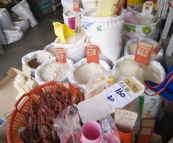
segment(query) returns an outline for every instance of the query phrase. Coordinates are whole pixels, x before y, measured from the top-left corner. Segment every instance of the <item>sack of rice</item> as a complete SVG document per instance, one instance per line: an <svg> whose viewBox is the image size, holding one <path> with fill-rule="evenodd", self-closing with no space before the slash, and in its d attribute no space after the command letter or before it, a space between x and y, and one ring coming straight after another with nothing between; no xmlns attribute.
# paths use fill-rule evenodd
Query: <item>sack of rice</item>
<svg viewBox="0 0 173 143"><path fill-rule="evenodd" d="M65 24L69 26L72 30L75 30L75 32L79 32L83 34L84 34L84 30L81 23L81 13L83 12L79 11L73 11L65 10L63 13L63 19Z"/></svg>
<svg viewBox="0 0 173 143"><path fill-rule="evenodd" d="M73 11L73 4L74 0L61 0L61 3L64 10L69 9L67 10ZM81 0L78 0L80 8L82 8L82 5Z"/></svg>
<svg viewBox="0 0 173 143"><path fill-rule="evenodd" d="M110 17L96 17L96 9L89 9L82 14L82 25L84 28L85 33L89 40L91 44L97 45L99 48L102 54L113 62L113 63L119 58L122 46L122 40L121 36L124 20L125 11L123 9L120 16Z"/></svg>
<svg viewBox="0 0 173 143"><path fill-rule="evenodd" d="M95 8L97 7L98 1L99 0L82 0L82 3L84 10Z"/></svg>
<svg viewBox="0 0 173 143"><path fill-rule="evenodd" d="M125 22L124 21L123 36L124 41L126 41L133 38L140 38L138 37L142 38L142 37L146 38L150 38L157 41L159 36L160 26L160 21L159 17L153 24L152 20L154 16L152 15L148 15L140 13L139 13L135 15L137 16L136 17L139 21L139 25L132 24Z"/></svg>
<svg viewBox="0 0 173 143"><path fill-rule="evenodd" d="M62 82L67 80L69 72L70 72L70 70L74 63L73 62L71 59L66 58L66 63L56 62L56 58L54 57L50 59L51 60L46 61L43 63L36 69L35 74L35 78L39 85L43 84L47 82L54 81Z"/></svg>
<svg viewBox="0 0 173 143"><path fill-rule="evenodd" d="M87 63L87 62L86 58L85 58L81 60L72 66L71 70L68 77L70 83L74 86L80 89L85 90L86 86L87 83L92 76L93 74L98 73L104 73L109 70L110 70L110 66L104 61L103 60L99 60L99 64L95 63Z"/></svg>
<svg viewBox="0 0 173 143"><path fill-rule="evenodd" d="M36 68L42 63L37 62L38 51L33 51L35 52L31 52L22 57L22 64L29 66L31 69L31 74L33 78L35 76L35 72ZM54 57L52 56L54 55L49 52L48 53L50 54L50 58ZM46 50L45 52L47 52Z"/></svg>
<svg viewBox="0 0 173 143"><path fill-rule="evenodd" d="M66 44L65 44L58 38L55 39L54 44L54 48L56 47L60 47L65 49L66 53L66 57L70 59L75 63L79 61L80 60L85 57L85 52L84 52L86 44L85 42L86 38L86 35L79 32L79 34L77 31L76 36L72 36L70 37L66 40ZM49 51L49 48L47 47L44 49ZM53 51L52 49L51 51Z"/></svg>
<svg viewBox="0 0 173 143"><path fill-rule="evenodd" d="M156 55L154 50L158 44L158 42L149 38L137 38L135 39L131 39L127 41L124 49L124 56L131 55L135 55L136 50L138 42L142 41L147 42L153 45L154 48L152 52L150 60L155 60L161 63L163 62L164 53L162 45L160 50Z"/></svg>
<svg viewBox="0 0 173 143"><path fill-rule="evenodd" d="M165 75L165 71L161 64L159 62L152 60L154 61L150 61L149 65L147 66L143 64L138 63L134 61L134 56L132 55L127 55L129 56L125 56L117 60L114 65L113 69L116 69L122 77L134 77L138 79L141 83L145 85L144 80L148 80L152 81L156 83L159 83L164 79Z"/></svg>

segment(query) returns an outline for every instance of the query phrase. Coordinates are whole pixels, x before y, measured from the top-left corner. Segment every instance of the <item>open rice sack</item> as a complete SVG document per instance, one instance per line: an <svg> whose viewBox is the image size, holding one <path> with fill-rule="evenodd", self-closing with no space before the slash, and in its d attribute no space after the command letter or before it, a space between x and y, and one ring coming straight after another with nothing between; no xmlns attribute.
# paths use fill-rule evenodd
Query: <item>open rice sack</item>
<svg viewBox="0 0 173 143"><path fill-rule="evenodd" d="M72 66L72 67L69 74L68 79L71 84L76 87L80 89L84 90L86 89L86 85L89 80L92 76L93 74L98 73L104 73L108 71L109 69L110 71L110 66L104 61L103 60L99 60L99 64L95 63L87 63L87 59L85 58L83 59L82 59Z"/></svg>
<svg viewBox="0 0 173 143"><path fill-rule="evenodd" d="M138 79L143 85L145 85L144 80L148 80L152 81L156 83L159 83L164 79L165 75L165 71L162 65L158 62L153 60L151 61L150 62L148 66L145 65L134 61L134 56L132 55L127 55L129 56L125 56L117 60L114 64L114 65L113 69L117 70L121 76L125 78L126 77L134 77ZM145 87L147 88L146 85Z"/></svg>
<svg viewBox="0 0 173 143"><path fill-rule="evenodd" d="M82 12L80 11L73 11L65 10L63 13L63 19L65 24L70 27L70 28L76 32L79 32L84 34L84 30L81 23L81 16Z"/></svg>
<svg viewBox="0 0 173 143"><path fill-rule="evenodd" d="M152 44L154 48L152 52L150 60L155 60L161 63L163 62L164 53L162 45L160 50L156 55L154 50L158 44L158 42L149 38L134 38L136 39L131 39L127 41L124 49L124 56L131 55L135 55L136 50L138 42L142 41Z"/></svg>
<svg viewBox="0 0 173 143"><path fill-rule="evenodd" d="M122 46L122 39L121 35L124 21L124 17L125 13L123 9L122 12L120 16L112 17L96 17L96 9L89 9L91 10L84 11L84 12L82 15L82 26L83 26L88 39L90 43L98 46L102 54L113 62L113 63L119 58Z"/></svg>
<svg viewBox="0 0 173 143"><path fill-rule="evenodd" d="M66 53L66 57L70 59L75 63L79 61L80 60L85 57L85 50L84 52L86 44L85 42L86 38L86 35L79 32L77 32L75 36L72 36L70 37L66 40L66 44L65 44L58 38L56 38L54 42L54 46L51 51L53 52L53 49L57 47L60 47L65 49ZM44 49L49 51L49 48L47 47Z"/></svg>
<svg viewBox="0 0 173 143"><path fill-rule="evenodd" d="M97 8L98 0L82 0L82 3L84 10L95 8Z"/></svg>
<svg viewBox="0 0 173 143"><path fill-rule="evenodd" d="M21 61L22 59L22 64L29 66L31 70L31 74L33 78L35 75L36 68L42 63L37 62L38 51L33 51L35 52L31 52L22 57ZM47 51L44 52L48 52L50 56L51 59L53 56L53 54Z"/></svg>
<svg viewBox="0 0 173 143"><path fill-rule="evenodd" d="M73 4L74 0L61 0L61 3L63 7L63 10L67 10L67 9L71 11L75 10L74 9ZM78 0L79 4L79 7L82 8L83 7L82 4L81 0Z"/></svg>
<svg viewBox="0 0 173 143"><path fill-rule="evenodd" d="M35 78L39 85L43 84L47 82L54 81L63 82L67 80L68 78L69 72L70 74L70 69L71 69L74 63L73 62L71 59L66 58L66 63L56 62L56 58L54 57L53 57L49 60L44 62L39 66L38 67L35 72Z"/></svg>
<svg viewBox="0 0 173 143"><path fill-rule="evenodd" d="M146 38L150 38L157 41L159 36L160 28L159 30L160 24L160 20L161 19L157 18L156 22L153 23L152 20L154 17L153 15L148 15L140 13L136 14L135 13L136 18L139 22L138 26L137 24L133 24L126 22L126 19L125 21L123 27L124 25L123 32L123 39L125 42L130 39L135 38L140 38L138 37L142 38L142 37Z"/></svg>

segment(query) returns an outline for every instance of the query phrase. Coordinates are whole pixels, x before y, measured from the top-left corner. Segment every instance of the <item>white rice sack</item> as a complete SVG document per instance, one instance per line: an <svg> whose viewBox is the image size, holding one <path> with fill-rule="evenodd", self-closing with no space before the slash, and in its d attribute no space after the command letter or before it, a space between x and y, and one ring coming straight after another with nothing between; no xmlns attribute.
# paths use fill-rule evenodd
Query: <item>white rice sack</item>
<svg viewBox="0 0 173 143"><path fill-rule="evenodd" d="M152 44L154 48L155 49L158 43L158 42L153 40L149 38L137 38L129 40L126 42L126 44L124 50L124 56L131 55L135 55L137 44L138 42L143 41L148 42ZM154 60L155 60L161 63L163 62L164 53L163 48L161 45L161 49L158 54L155 54L153 49L153 52L152 50L151 58L149 59Z"/></svg>
<svg viewBox="0 0 173 143"><path fill-rule="evenodd" d="M9 44L17 41L23 38L24 34L20 27L16 26L15 25L13 30L3 30L3 31L5 34L6 40L7 38L7 43Z"/></svg>
<svg viewBox="0 0 173 143"><path fill-rule="evenodd" d="M86 38L86 35L84 35L80 33L76 33L76 36L69 37L66 41L68 42L65 44L62 43L59 38L56 38L55 42L54 40L54 47L60 47L65 49L66 53L66 57L70 59L75 63L79 61L80 60L85 57L85 50L84 52L86 44L85 42Z"/></svg>
<svg viewBox="0 0 173 143"><path fill-rule="evenodd" d="M61 82L66 81L71 68L73 65L74 64L72 60L67 58L65 63L56 62L56 61L55 57L54 57L49 60L41 64L36 70L35 74L35 78L39 85L46 83L46 82L55 81Z"/></svg>
<svg viewBox="0 0 173 143"><path fill-rule="evenodd" d="M36 68L35 65L33 65L33 66L28 64L29 61L30 63L30 61L35 59L34 63L32 64L36 64L35 63L37 59L38 51L33 51L35 52L31 52L22 57L21 61L22 59L22 64L29 66L31 69L31 76L34 77L35 76L35 72ZM48 52L50 54L50 58L54 57L53 56L53 54L47 51L44 52ZM38 63L37 65L39 65Z"/></svg>
<svg viewBox="0 0 173 143"><path fill-rule="evenodd" d="M31 10L29 5L28 4L26 0L22 0L22 1L18 3L18 4L11 8L11 9L19 18L20 19L27 19L25 18L29 19L30 25L32 27L36 26L38 23L33 14Z"/></svg>
<svg viewBox="0 0 173 143"><path fill-rule="evenodd" d="M81 60L75 64L73 66L70 71L68 78L69 82L74 86L80 89L84 90L86 89L86 85L89 80L92 76L93 74L98 73L103 73L109 70L110 70L110 66L104 61L103 60L99 60L99 64L93 63L89 63L88 65L86 58L85 58Z"/></svg>
<svg viewBox="0 0 173 143"><path fill-rule="evenodd" d="M160 21L159 17L156 21L157 22L152 23L152 21L151 21L154 16L152 15L148 15L140 13L136 14L137 15L135 16L139 19L140 23L139 25L129 24L131 23L124 22L123 35L123 39L126 41L130 39L137 38L150 38L157 41L159 36L160 28Z"/></svg>
<svg viewBox="0 0 173 143"><path fill-rule="evenodd" d="M6 8L0 8L0 25L3 31L4 30L9 26L14 24L13 23L11 19L10 15Z"/></svg>
<svg viewBox="0 0 173 143"><path fill-rule="evenodd" d="M82 12L80 11L73 11L65 10L63 13L63 17L64 23L68 26L73 30L75 30L75 32L79 32L83 34L84 34L84 30L82 26L81 20L81 16ZM75 23L74 21L75 25L74 23L75 26L70 26L69 19L71 18L75 18Z"/></svg>
<svg viewBox="0 0 173 143"><path fill-rule="evenodd" d="M91 10L84 11L84 12L82 15L82 24L84 28L85 32L85 33L89 39L90 43L98 46L102 54L113 62L113 63L119 58L122 46L122 40L121 36L124 20L125 11L123 10L120 16L112 17L97 17L95 16L96 12L96 9L89 9Z"/></svg>
<svg viewBox="0 0 173 143"><path fill-rule="evenodd" d="M61 4L62 4L64 10L69 9L67 10L73 11L73 0L61 0ZM81 0L77 0L79 1L80 8L82 8L82 5Z"/></svg>
<svg viewBox="0 0 173 143"><path fill-rule="evenodd" d="M95 8L97 8L98 0L82 0L82 3L84 10Z"/></svg>
<svg viewBox="0 0 173 143"><path fill-rule="evenodd" d="M143 65L145 64L139 64L141 63L134 62L134 56L132 55L127 55L129 56L125 56L117 60L114 65L113 69L116 69L122 77L136 77L141 83L145 85L144 82L144 80L148 80L152 81L156 83L160 83L165 77L165 71L161 64L158 62L153 60L152 62L151 60L148 66Z"/></svg>
<svg viewBox="0 0 173 143"><path fill-rule="evenodd" d="M19 19L19 20L14 22L14 25L17 26L21 27L21 29L24 33L29 27L29 20L27 19Z"/></svg>

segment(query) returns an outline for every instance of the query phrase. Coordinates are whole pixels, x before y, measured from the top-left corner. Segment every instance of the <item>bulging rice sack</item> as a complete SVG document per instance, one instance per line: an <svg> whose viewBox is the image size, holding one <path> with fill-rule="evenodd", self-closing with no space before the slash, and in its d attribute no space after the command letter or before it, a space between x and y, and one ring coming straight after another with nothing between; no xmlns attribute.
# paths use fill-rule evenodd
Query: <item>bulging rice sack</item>
<svg viewBox="0 0 173 143"><path fill-rule="evenodd" d="M160 28L160 21L159 17L156 21L157 22L152 23L152 21L151 21L154 16L152 15L148 15L140 13L138 13L137 15L136 13L136 17L140 20L140 25L131 24L126 22L124 22L123 29L123 39L125 42L130 39L137 38L143 38L141 37L146 38L150 38L157 41L159 36Z"/></svg>
<svg viewBox="0 0 173 143"><path fill-rule="evenodd" d="M7 43L9 44L17 41L23 38L24 34L20 27L16 26L13 27L15 28L8 30L3 30L3 31L5 34L6 40L7 38Z"/></svg>
<svg viewBox="0 0 173 143"><path fill-rule="evenodd" d="M13 9L11 9L19 18L20 19L24 19L28 18L30 23L30 26L33 27L37 25L38 23L33 14L31 10L30 11L30 6L28 4L26 0L22 0L22 1L18 3L18 4L11 8Z"/></svg>
<svg viewBox="0 0 173 143"><path fill-rule="evenodd" d="M29 66L31 69L31 74L33 78L35 75L36 68L42 63L38 63L37 60L38 51L33 51L35 52L31 52L22 57L21 62L22 60L22 64ZM50 56L51 59L53 56L53 54L49 52ZM47 50L46 52L48 52Z"/></svg>
<svg viewBox="0 0 173 143"><path fill-rule="evenodd" d="M86 58L82 59L72 66L72 67L68 76L68 79L71 84L76 87L80 89L84 90L86 89L86 85L89 80L92 76L93 74L98 73L103 73L109 70L110 70L110 66L104 61L103 60L99 60L99 64L93 63L89 63L88 65Z"/></svg>
<svg viewBox="0 0 173 143"><path fill-rule="evenodd" d="M14 25L17 26L21 27L21 29L24 33L29 27L29 20L27 19L19 19L18 21L14 21Z"/></svg>
<svg viewBox="0 0 173 143"><path fill-rule="evenodd" d="M142 38L138 37L140 38L131 39L127 41L124 49L124 56L131 55L135 55L137 43L141 41L147 42L151 43L154 47L155 48L158 44L158 42L149 38ZM155 60L161 63L163 62L164 53L163 49L162 45L161 48L158 54L155 54L153 50L152 55L150 59L153 60Z"/></svg>
<svg viewBox="0 0 173 143"><path fill-rule="evenodd" d="M39 85L43 84L47 82L54 81L63 82L67 81L68 76L70 72L70 70L74 63L73 62L71 59L66 58L66 63L64 63L56 62L56 58L54 57L53 57L49 60L44 62L36 69L35 74L35 78Z"/></svg>
<svg viewBox="0 0 173 143"><path fill-rule="evenodd" d="M84 11L82 15L82 25L84 28L84 30L91 44L97 45L99 48L102 54L113 62L113 63L119 58L122 46L122 40L121 36L124 20L125 11L123 9L120 16L112 17L113 18L103 17L96 17L96 9L90 9L85 11Z"/></svg>

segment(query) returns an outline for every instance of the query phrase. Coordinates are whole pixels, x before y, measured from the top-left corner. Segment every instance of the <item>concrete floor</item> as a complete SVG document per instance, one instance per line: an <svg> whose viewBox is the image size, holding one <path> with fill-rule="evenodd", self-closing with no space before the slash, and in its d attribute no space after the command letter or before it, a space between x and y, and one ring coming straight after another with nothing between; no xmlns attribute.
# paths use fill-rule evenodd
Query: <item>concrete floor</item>
<svg viewBox="0 0 173 143"><path fill-rule="evenodd" d="M63 22L62 12L62 8L61 6L51 13L47 14L43 19L39 20L38 21L38 25L32 28L30 27L24 34L24 38L16 42L12 43L8 45L3 45L4 50L4 54L0 54L0 80L2 80L7 75L7 71L12 67L16 68L20 70L21 70L22 66L21 59L22 57L30 52L41 50L46 46L55 40L56 36L55 36L53 27L52 22L55 21Z"/></svg>

